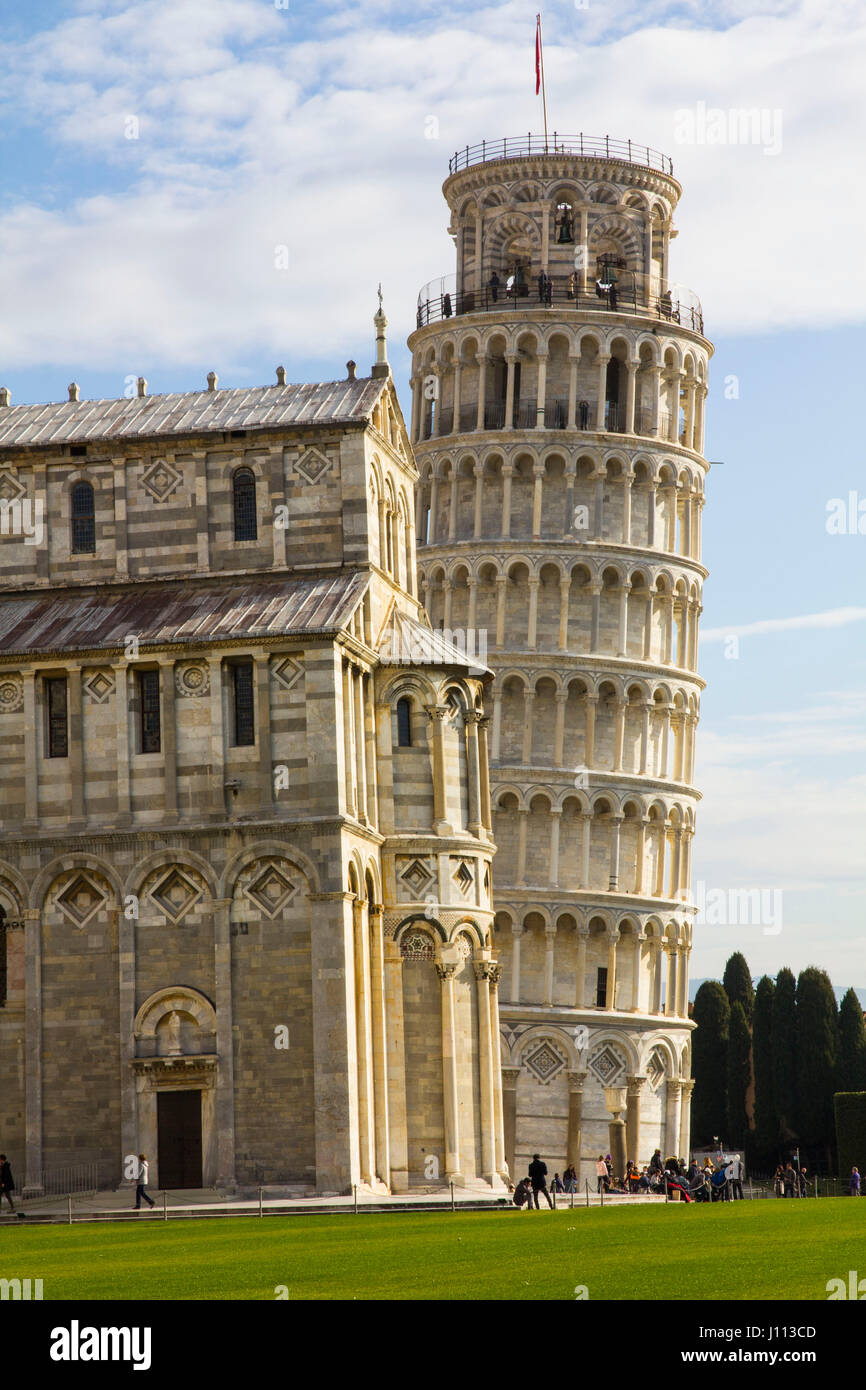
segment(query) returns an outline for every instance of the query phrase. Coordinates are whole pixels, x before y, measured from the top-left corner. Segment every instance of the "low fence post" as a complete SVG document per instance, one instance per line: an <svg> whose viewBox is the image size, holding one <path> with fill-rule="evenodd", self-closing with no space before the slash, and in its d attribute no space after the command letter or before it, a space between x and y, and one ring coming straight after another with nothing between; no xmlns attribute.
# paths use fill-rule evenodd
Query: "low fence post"
<svg viewBox="0 0 866 1390"><path fill-rule="evenodd" d="M163 1190L163 1220L167 1222L167 1194L165 1190Z"/></svg>
<svg viewBox="0 0 866 1390"><path fill-rule="evenodd" d="M358 1211L358 1202L357 1185L353 1185L354 1211L356 1215Z"/></svg>
<svg viewBox="0 0 866 1390"><path fill-rule="evenodd" d="M455 1202L454 1189L454 1184L452 1180L450 1183L451 1205L452 1212L456 1210Z"/></svg>
<svg viewBox="0 0 866 1390"><path fill-rule="evenodd" d="M259 1216L262 1217L263 1215L263 1189L261 1186L259 1189Z"/></svg>
<svg viewBox="0 0 866 1390"><path fill-rule="evenodd" d="M69 1193L67 1197L68 1211L68 1224L72 1224L72 1197Z"/></svg>
<svg viewBox="0 0 866 1390"><path fill-rule="evenodd" d="M588 1181L589 1180L585 1180L586 1202L586 1207L589 1208L590 1204Z"/></svg>

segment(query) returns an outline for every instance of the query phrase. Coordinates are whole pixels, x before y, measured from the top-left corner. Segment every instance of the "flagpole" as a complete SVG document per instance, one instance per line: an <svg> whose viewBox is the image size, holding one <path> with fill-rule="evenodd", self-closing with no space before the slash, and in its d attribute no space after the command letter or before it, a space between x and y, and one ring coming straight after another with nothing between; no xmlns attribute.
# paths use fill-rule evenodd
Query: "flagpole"
<svg viewBox="0 0 866 1390"><path fill-rule="evenodd" d="M546 90L544 73L543 48L541 21L540 12L537 16L537 22L539 45L541 81L543 103L545 146L545 153L548 153L548 125L546 99Z"/></svg>

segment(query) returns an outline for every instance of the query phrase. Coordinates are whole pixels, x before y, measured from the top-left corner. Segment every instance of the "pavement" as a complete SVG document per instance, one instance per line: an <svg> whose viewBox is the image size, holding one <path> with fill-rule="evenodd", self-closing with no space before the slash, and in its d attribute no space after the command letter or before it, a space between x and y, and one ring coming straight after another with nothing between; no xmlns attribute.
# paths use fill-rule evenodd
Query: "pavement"
<svg viewBox="0 0 866 1390"><path fill-rule="evenodd" d="M161 1220L180 1217L186 1218L329 1213L377 1212L451 1209L452 1192L440 1189L397 1194L390 1196L359 1189L355 1195L321 1196L264 1188L259 1192L227 1193L212 1188L167 1192L150 1191L156 1207L135 1212L133 1187L112 1191L68 1196L32 1197L16 1202L16 1212L3 1211L0 1227L23 1223L58 1224L83 1221ZM513 1209L510 1194L454 1188L453 1207L460 1210ZM604 1205L664 1204L656 1197L623 1195L605 1197ZM599 1195L574 1193L574 1209L602 1205ZM572 1195L558 1194L557 1207L572 1207Z"/></svg>

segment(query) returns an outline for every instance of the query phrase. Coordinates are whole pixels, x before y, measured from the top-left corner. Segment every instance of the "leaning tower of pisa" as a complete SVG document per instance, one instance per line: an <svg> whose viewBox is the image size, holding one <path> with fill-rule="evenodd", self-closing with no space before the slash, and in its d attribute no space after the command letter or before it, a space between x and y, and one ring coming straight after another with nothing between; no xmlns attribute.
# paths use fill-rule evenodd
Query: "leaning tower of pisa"
<svg viewBox="0 0 866 1390"><path fill-rule="evenodd" d="M552 1172L574 1162L582 1180L593 1178L599 1153L646 1164L654 1150L688 1154L691 1092L688 969L694 911L688 889L695 818L694 751L702 683L695 668L702 583L701 520L707 466L703 454L709 344L696 296L673 281L669 256L680 189L667 156L628 141L555 136L489 141L455 154L444 185L457 270L422 288L412 336L412 435L421 477L417 501L420 579L431 623L473 643L496 674L489 709L496 858L494 864L495 940L503 972L500 998L506 1149L511 1172L523 1173L533 1152L542 1152Z"/></svg>

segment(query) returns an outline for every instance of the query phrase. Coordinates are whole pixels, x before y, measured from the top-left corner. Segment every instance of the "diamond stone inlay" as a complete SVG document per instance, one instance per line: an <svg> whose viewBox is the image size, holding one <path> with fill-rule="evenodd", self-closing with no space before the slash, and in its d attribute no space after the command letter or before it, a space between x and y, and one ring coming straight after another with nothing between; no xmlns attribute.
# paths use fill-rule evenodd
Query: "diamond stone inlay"
<svg viewBox="0 0 866 1390"><path fill-rule="evenodd" d="M83 682L84 688L90 697L92 702L96 704L104 704L109 697L114 691L114 681L110 672L98 670L89 675Z"/></svg>
<svg viewBox="0 0 866 1390"><path fill-rule="evenodd" d="M106 896L85 874L77 874L64 890L57 898L57 905L76 927L83 927L96 913L107 900Z"/></svg>
<svg viewBox="0 0 866 1390"><path fill-rule="evenodd" d="M141 485L155 501L160 502L166 501L182 482L182 473L165 459L158 459L149 465L142 475Z"/></svg>
<svg viewBox="0 0 866 1390"><path fill-rule="evenodd" d="M295 470L308 481L316 482L331 468L331 461L322 452L315 448L310 448L296 461Z"/></svg>
<svg viewBox="0 0 866 1390"><path fill-rule="evenodd" d="M26 493L26 489L14 472L8 469L3 469L0 473L0 500L7 501L14 501L19 499Z"/></svg>
<svg viewBox="0 0 866 1390"><path fill-rule="evenodd" d="M303 667L291 657L287 657L284 661L273 667L273 676L285 689L290 690L297 682L303 674Z"/></svg>
<svg viewBox="0 0 866 1390"><path fill-rule="evenodd" d="M176 924L199 902L203 895L203 890L199 887L178 868L173 868L150 893L150 897L172 922Z"/></svg>
<svg viewBox="0 0 866 1390"><path fill-rule="evenodd" d="M605 1044L590 1058L588 1064L589 1068L604 1085L613 1085L625 1074L627 1063L623 1056L610 1045Z"/></svg>
<svg viewBox="0 0 866 1390"><path fill-rule="evenodd" d="M415 892L416 896L420 896L422 892L434 879L434 874L420 859L414 859L400 874L400 878Z"/></svg>
<svg viewBox="0 0 866 1390"><path fill-rule="evenodd" d="M267 917L274 918L297 892L296 886L275 865L270 864L247 886L246 893L250 900L264 912Z"/></svg>
<svg viewBox="0 0 866 1390"><path fill-rule="evenodd" d="M546 1084L564 1068L566 1064L565 1060L548 1041L544 1041L537 1047L528 1053L524 1060L527 1068L542 1084Z"/></svg>

